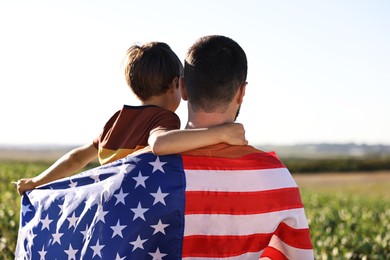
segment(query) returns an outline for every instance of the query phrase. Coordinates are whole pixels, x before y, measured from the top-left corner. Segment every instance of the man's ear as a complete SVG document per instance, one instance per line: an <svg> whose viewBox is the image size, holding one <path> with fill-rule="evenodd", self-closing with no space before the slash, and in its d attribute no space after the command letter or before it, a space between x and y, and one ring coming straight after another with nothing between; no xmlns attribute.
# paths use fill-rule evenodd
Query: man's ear
<svg viewBox="0 0 390 260"><path fill-rule="evenodd" d="M187 101L188 99L187 92L186 94L185 82L183 77L180 77L179 80L179 85L181 96L184 101Z"/></svg>
<svg viewBox="0 0 390 260"><path fill-rule="evenodd" d="M246 87L248 83L249 82L244 82L240 85L237 95L237 103L241 105L243 102L243 98L245 95Z"/></svg>

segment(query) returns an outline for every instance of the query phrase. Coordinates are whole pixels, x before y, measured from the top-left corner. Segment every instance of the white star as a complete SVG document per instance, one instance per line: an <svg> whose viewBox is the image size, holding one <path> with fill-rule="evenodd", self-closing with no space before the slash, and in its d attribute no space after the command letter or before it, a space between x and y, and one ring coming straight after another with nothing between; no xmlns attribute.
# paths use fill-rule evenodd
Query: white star
<svg viewBox="0 0 390 260"><path fill-rule="evenodd" d="M50 220L48 217L48 214L45 219L41 219L42 227L41 231L42 230L46 229L45 228L49 230L49 227L50 223L54 220Z"/></svg>
<svg viewBox="0 0 390 260"><path fill-rule="evenodd" d="M91 175L90 178L91 178L95 181L93 182L96 183L100 181L99 176L100 175Z"/></svg>
<svg viewBox="0 0 390 260"><path fill-rule="evenodd" d="M141 187L142 185L145 189L146 187L145 183L146 179L150 178L148 176L144 176L140 173L142 172L140 171L137 177L133 177L134 180L136 180L136 183L135 188L136 188L141 185Z"/></svg>
<svg viewBox="0 0 390 260"><path fill-rule="evenodd" d="M77 190L76 188L75 195L75 200L81 199L83 197L85 190L78 188Z"/></svg>
<svg viewBox="0 0 390 260"><path fill-rule="evenodd" d="M127 171L126 170L128 166L129 165L123 164L119 166L118 165L119 173L126 173Z"/></svg>
<svg viewBox="0 0 390 260"><path fill-rule="evenodd" d="M74 227L76 227L76 222L78 221L78 217L75 216L75 212L74 211L72 217L67 218L67 219L69 222L69 228Z"/></svg>
<svg viewBox="0 0 390 260"><path fill-rule="evenodd" d="M159 187L156 193L149 193L155 198L153 204L154 205L159 202L163 204L164 205L166 205L165 202L164 198L168 195L170 194L168 193L162 193L161 188Z"/></svg>
<svg viewBox="0 0 390 260"><path fill-rule="evenodd" d="M97 219L98 220L96 222L100 221L99 220L103 222L104 224L105 222L105 218L104 220L105 215L109 212L107 211L103 211L103 210L100 206L97 211L98 211L97 214L98 214Z"/></svg>
<svg viewBox="0 0 390 260"><path fill-rule="evenodd" d="M146 239L142 240L139 235L138 235L137 239L134 241L129 243L132 244L134 246L132 251L133 251L138 248L144 249L143 244L144 243L146 243L144 242L148 240Z"/></svg>
<svg viewBox="0 0 390 260"><path fill-rule="evenodd" d="M47 252L47 251L44 250L44 246L42 246L42 250L40 251L38 251L38 252L40 256L40 260L45 260L45 256Z"/></svg>
<svg viewBox="0 0 390 260"><path fill-rule="evenodd" d="M150 254L153 258L153 260L162 260L163 257L167 255L168 254L161 253L159 249L158 247L155 253L149 253L149 256Z"/></svg>
<svg viewBox="0 0 390 260"><path fill-rule="evenodd" d="M77 186L77 182L73 182L71 179L70 182L69 187L72 188L76 187Z"/></svg>
<svg viewBox="0 0 390 260"><path fill-rule="evenodd" d="M64 251L68 256L68 260L75 259L76 259L76 256L75 256L78 251L78 250L73 249L71 245L70 243L69 248L68 250L64 250Z"/></svg>
<svg viewBox="0 0 390 260"><path fill-rule="evenodd" d="M103 184L102 198L103 196L104 200L106 200L110 197L111 191L111 187L115 184L112 182L107 182Z"/></svg>
<svg viewBox="0 0 390 260"><path fill-rule="evenodd" d="M139 201L137 208L132 208L130 209L134 212L134 216L133 221L138 218L138 217L143 219L144 220L145 220L144 213L148 210L150 209L146 208L142 208L141 204Z"/></svg>
<svg viewBox="0 0 390 260"><path fill-rule="evenodd" d="M52 234L53 238L52 244L57 243L61 245L61 243L60 239L63 234L64 233L54 233L56 234Z"/></svg>
<svg viewBox="0 0 390 260"><path fill-rule="evenodd" d="M89 230L88 229L88 225L86 225L86 227L84 231L80 231L80 232L83 236L83 242L85 240Z"/></svg>
<svg viewBox="0 0 390 260"><path fill-rule="evenodd" d="M129 194L127 193L123 193L123 189L121 188L119 193L118 194L114 194L114 196L115 196L117 200L115 204L115 205L119 203L123 203L121 204L125 205L125 199L124 201L125 197Z"/></svg>
<svg viewBox="0 0 390 260"><path fill-rule="evenodd" d="M156 225L151 225L151 227L153 227L155 229L153 233L153 235L159 232L163 233L164 235L165 233L165 228L169 226L169 224L164 224L161 222L161 218Z"/></svg>
<svg viewBox="0 0 390 260"><path fill-rule="evenodd" d="M97 256L101 257L101 252L102 248L106 245L101 245L99 244L99 240L98 240L95 246L90 246L90 247L93 251L93 255L92 259L95 255L99 255Z"/></svg>
<svg viewBox="0 0 390 260"><path fill-rule="evenodd" d="M167 163L165 162L161 162L158 156L157 155L156 160L155 162L149 162L149 165L150 163L153 167L153 169L152 173L153 173L158 170L163 171L161 172L165 173L163 168L162 166Z"/></svg>
<svg viewBox="0 0 390 260"><path fill-rule="evenodd" d="M125 259L125 257L121 258L118 252L115 259L116 260L121 260Z"/></svg>
<svg viewBox="0 0 390 260"><path fill-rule="evenodd" d="M30 205L26 205L22 204L22 213L24 217L26 213L32 211L29 206Z"/></svg>
<svg viewBox="0 0 390 260"><path fill-rule="evenodd" d="M58 206L60 209L59 215L61 215L63 211L63 205L58 205Z"/></svg>
<svg viewBox="0 0 390 260"><path fill-rule="evenodd" d="M117 226L110 226L113 231L112 238L116 235L117 235L123 238L122 231L126 226L127 225L120 225L119 220L118 218L118 221L116 225Z"/></svg>

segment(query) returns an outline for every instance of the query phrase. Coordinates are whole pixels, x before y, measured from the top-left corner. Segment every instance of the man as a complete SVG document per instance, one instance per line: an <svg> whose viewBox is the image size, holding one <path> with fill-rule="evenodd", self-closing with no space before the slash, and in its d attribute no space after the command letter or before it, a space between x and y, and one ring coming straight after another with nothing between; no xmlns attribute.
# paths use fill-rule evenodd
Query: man
<svg viewBox="0 0 390 260"><path fill-rule="evenodd" d="M146 151L81 174L73 178L60 181L26 194L23 198L21 227L19 234L17 254L20 258L51 257L61 253L59 258L80 259L190 259L314 259L309 229L298 187L287 169L273 153L266 153L249 146L233 146L221 143L176 155L158 156ZM188 118L187 129L207 128L235 121L245 94L247 70L246 55L240 46L232 39L222 36L207 36L198 40L189 50L186 58L181 92L183 100L188 100Z"/></svg>

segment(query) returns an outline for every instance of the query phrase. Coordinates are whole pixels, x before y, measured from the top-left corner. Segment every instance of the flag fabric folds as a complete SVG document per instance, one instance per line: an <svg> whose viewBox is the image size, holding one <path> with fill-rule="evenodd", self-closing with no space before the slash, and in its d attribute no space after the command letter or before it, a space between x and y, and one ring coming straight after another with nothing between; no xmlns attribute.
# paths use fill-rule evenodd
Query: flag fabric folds
<svg viewBox="0 0 390 260"><path fill-rule="evenodd" d="M257 153L236 159L173 155L165 156L156 156L150 152L135 156L131 156L51 183L28 192L22 197L21 216L17 247L15 254L16 259L211 259L258 259L264 257L275 259L314 259L308 226L298 188L286 167L273 154Z"/></svg>

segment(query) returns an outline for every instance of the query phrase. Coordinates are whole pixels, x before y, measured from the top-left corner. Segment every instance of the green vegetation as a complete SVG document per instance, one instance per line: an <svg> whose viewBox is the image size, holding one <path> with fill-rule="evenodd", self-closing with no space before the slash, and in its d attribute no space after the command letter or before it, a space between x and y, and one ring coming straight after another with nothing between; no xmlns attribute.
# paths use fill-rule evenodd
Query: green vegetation
<svg viewBox="0 0 390 260"><path fill-rule="evenodd" d="M314 159L310 158L295 158L289 157L285 158L281 158L284 164L288 167L291 172L296 173L306 173L329 172L346 172L367 171L390 170L390 155L384 156L377 155L379 156L355 157L334 157L318 158Z"/></svg>
<svg viewBox="0 0 390 260"><path fill-rule="evenodd" d="M315 249L316 259L390 259L390 192L387 185L377 185L374 191L371 186L357 186L352 189L341 189L342 185L319 189L308 183L302 183L301 192L310 226L313 244ZM20 198L11 182L23 177L33 176L41 172L48 167L49 163L17 162L0 162L0 259L14 259L14 253L19 222Z"/></svg>

